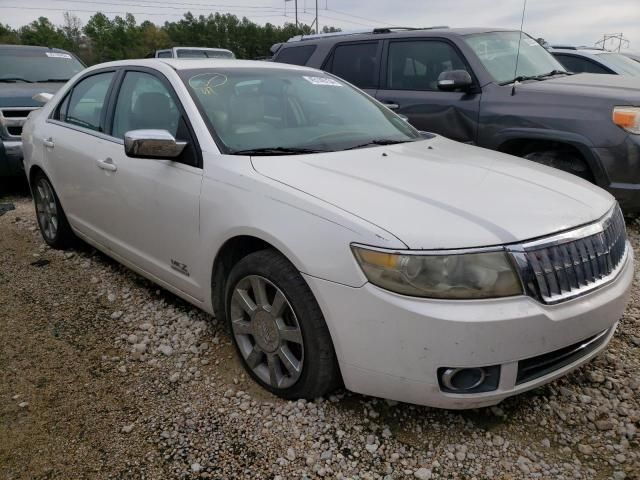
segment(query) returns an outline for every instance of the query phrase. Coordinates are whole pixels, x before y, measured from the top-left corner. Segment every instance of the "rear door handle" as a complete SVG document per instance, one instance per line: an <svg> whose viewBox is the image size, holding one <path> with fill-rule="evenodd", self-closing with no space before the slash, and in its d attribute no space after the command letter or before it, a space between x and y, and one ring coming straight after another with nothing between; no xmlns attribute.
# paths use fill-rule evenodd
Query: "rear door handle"
<svg viewBox="0 0 640 480"><path fill-rule="evenodd" d="M54 148L55 146L55 142L54 144L53 140L51 136L43 141L43 145L48 148Z"/></svg>
<svg viewBox="0 0 640 480"><path fill-rule="evenodd" d="M113 172L117 171L117 167L113 162L112 158L108 158L104 160L97 160L96 162L98 167L104 170L108 171Z"/></svg>
<svg viewBox="0 0 640 480"><path fill-rule="evenodd" d="M388 108L394 110L400 108L400 106L396 103L391 102L389 103L384 102L384 105Z"/></svg>

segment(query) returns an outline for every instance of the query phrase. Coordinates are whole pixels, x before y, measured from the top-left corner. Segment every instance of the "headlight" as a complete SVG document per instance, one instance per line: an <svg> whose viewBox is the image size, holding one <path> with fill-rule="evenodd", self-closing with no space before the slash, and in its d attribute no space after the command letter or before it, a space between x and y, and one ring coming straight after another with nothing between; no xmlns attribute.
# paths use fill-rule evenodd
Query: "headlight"
<svg viewBox="0 0 640 480"><path fill-rule="evenodd" d="M614 107L612 118L615 124L627 131L634 134L640 134L640 107Z"/></svg>
<svg viewBox="0 0 640 480"><path fill-rule="evenodd" d="M398 293L411 296L445 299L474 299L511 296L523 293L521 283L507 254L503 251L461 254L436 254L428 255L404 254L396 252L390 253L352 246L356 258L370 282L382 288Z"/></svg>

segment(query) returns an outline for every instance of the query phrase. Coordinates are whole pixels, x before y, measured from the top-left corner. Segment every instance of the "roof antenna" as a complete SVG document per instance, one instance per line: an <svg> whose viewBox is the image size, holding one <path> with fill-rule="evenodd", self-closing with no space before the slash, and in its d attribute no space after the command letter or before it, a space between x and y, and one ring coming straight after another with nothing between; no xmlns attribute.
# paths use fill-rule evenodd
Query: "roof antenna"
<svg viewBox="0 0 640 480"><path fill-rule="evenodd" d="M523 26L526 8L527 0L524 0L523 10L522 12L520 33L519 37L517 53L516 58L514 76L514 81L511 94L512 96L515 95L515 91L517 82L517 75L520 49L523 32Z"/></svg>

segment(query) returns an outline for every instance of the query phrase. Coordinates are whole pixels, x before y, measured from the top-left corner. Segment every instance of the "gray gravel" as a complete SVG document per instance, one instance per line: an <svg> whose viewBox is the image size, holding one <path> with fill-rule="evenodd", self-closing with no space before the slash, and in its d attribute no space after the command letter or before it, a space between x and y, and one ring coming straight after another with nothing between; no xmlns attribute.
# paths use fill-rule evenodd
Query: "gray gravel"
<svg viewBox="0 0 640 480"><path fill-rule="evenodd" d="M99 381L126 384L126 394L137 400L137 408L118 411L117 422L111 428L112 448L124 466L116 471L106 459L100 478L246 478L293 479L314 478L393 479L515 479L524 478L575 479L640 479L640 454L638 431L640 424L640 283L636 281L631 302L607 352L566 378L489 408L463 412L437 410L341 392L313 401L282 401L263 391L245 376L236 359L227 334L213 319L88 248L72 252L56 252L44 246L36 231L31 208L26 200L17 200L17 209L0 218L0 230L10 228L34 242L33 257L50 259L51 278L82 283L86 299L104 306L101 316L81 318L87 332L99 327L102 335L96 350L102 353L92 360L102 373ZM13 390L2 399L28 412L35 408L29 396ZM638 258L640 254L640 227L632 221L628 230ZM19 468L5 470L6 478L20 478ZM11 459L18 453L9 449L0 458ZM91 438L79 442L91 451ZM63 279L73 271L73 280Z"/></svg>

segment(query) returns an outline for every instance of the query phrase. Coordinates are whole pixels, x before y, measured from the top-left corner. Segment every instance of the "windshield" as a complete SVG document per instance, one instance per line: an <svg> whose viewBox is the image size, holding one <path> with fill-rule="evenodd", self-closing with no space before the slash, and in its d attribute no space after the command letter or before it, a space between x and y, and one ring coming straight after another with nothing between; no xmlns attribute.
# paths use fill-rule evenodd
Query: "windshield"
<svg viewBox="0 0 640 480"><path fill-rule="evenodd" d="M534 39L524 33L516 32L491 32L466 36L465 41L469 45L492 76L499 83L512 82L515 77L532 77L547 74L553 71L565 71L564 67L544 48ZM520 48L517 72L516 71L516 58L518 54L518 45L521 34Z"/></svg>
<svg viewBox="0 0 640 480"><path fill-rule="evenodd" d="M226 50L214 50L192 49L179 49L177 52L177 58L223 58L230 59L235 58L234 54L230 51Z"/></svg>
<svg viewBox="0 0 640 480"><path fill-rule="evenodd" d="M605 52L603 53L597 53L598 60L618 73L623 75L640 76L640 63L637 62L623 55L616 53Z"/></svg>
<svg viewBox="0 0 640 480"><path fill-rule="evenodd" d="M179 72L215 137L219 139L228 153L243 154L272 154L302 153L335 151L384 144L407 142L422 139L420 133L399 117L362 92L323 72L276 68L201 69L185 70Z"/></svg>
<svg viewBox="0 0 640 480"><path fill-rule="evenodd" d="M84 69L83 65L74 57L68 53L37 49L33 50L25 49L0 49L0 82L5 81L18 82L22 81L31 82L37 82L56 81L65 82L77 73Z"/></svg>

